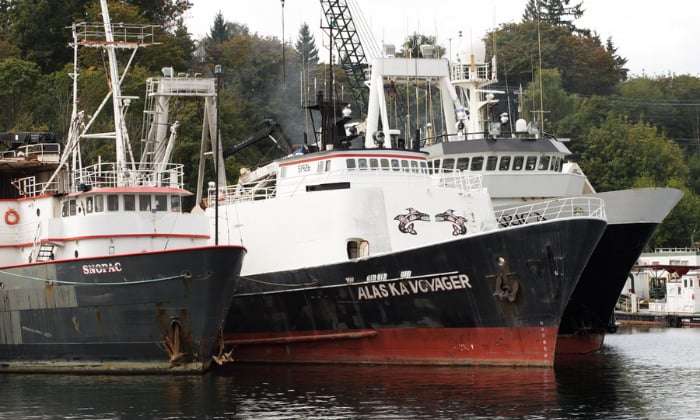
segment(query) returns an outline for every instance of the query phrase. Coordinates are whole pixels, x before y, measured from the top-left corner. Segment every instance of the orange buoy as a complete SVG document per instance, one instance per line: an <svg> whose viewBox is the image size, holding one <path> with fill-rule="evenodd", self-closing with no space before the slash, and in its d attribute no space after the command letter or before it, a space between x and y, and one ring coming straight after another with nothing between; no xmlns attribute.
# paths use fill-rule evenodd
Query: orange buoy
<svg viewBox="0 0 700 420"><path fill-rule="evenodd" d="M11 225L15 225L19 222L20 218L18 213L15 209L10 209L6 211L5 216L5 220L6 224Z"/></svg>

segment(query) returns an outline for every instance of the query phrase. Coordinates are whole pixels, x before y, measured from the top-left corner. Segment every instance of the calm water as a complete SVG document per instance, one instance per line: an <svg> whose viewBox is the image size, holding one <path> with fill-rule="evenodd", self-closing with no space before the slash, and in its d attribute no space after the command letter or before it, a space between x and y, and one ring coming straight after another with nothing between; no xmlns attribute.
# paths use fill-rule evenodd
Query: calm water
<svg viewBox="0 0 700 420"><path fill-rule="evenodd" d="M523 418L531 419L568 418L636 418L688 419L700 417L700 329L621 329L619 333L607 336L605 350L598 354L559 359L555 369L382 367L332 366L300 366L234 365L225 372L201 377L40 375L0 375L0 419L30 418L35 419L58 418L88 419L119 418L166 418L348 419Z"/></svg>

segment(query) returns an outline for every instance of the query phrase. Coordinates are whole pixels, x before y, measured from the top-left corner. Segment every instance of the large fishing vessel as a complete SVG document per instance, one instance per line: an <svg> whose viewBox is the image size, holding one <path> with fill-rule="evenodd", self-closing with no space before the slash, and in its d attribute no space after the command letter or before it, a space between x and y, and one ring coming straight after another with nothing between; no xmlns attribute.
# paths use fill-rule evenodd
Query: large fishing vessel
<svg viewBox="0 0 700 420"><path fill-rule="evenodd" d="M241 246L211 246L207 216L182 212L183 197L191 194L183 188L182 165L143 159L136 163L125 158L130 145L123 118L130 98L122 96L114 48L141 47L153 41L151 27L120 25L122 39L114 41L106 1L102 1L103 24L80 23L73 26L75 63L72 122L65 147L50 133L4 133L0 138L5 147L0 156L0 210L4 215L4 223L0 223L0 372L201 372L208 368L213 358L220 362L228 359L221 345L222 324L229 308L245 252ZM110 92L114 109L114 132L91 135L89 130L100 113L98 109L89 121L78 110L78 81L77 48L82 45L103 47L108 56ZM80 141L93 137L116 140L116 162L81 166Z"/></svg>
<svg viewBox="0 0 700 420"><path fill-rule="evenodd" d="M670 188L645 188L596 193L579 166L566 160L571 153L562 140L541 133L541 126L518 119L512 127L511 113L495 114L496 95L505 93L487 88L498 81L496 61L485 62L483 53L461 55L454 63L430 57L432 46L425 46L423 58L405 59L390 57L376 59L371 68L371 83L365 143L371 142L373 134L380 130L386 133L385 144L397 144L402 136L410 146L429 152L430 169L438 177L458 169L481 175L496 209L538 200L585 195L604 199L608 219L608 227L585 269L565 311L559 331L557 353L586 353L600 349L606 332L615 326L610 323L614 307L628 274L642 251L659 225L682 197L682 191ZM416 101L428 102L430 111L415 117L411 109L426 109L423 104L415 105ZM502 212L503 222L519 218L517 213ZM419 87L422 94L408 95ZM437 110L430 107L437 103Z"/></svg>
<svg viewBox="0 0 700 420"><path fill-rule="evenodd" d="M504 223L502 213L494 211L488 192L481 185L481 177L459 172L435 180L429 172L426 153L386 146L378 136L372 146L363 147L344 103L319 97L313 109L321 112L321 127L304 150L242 175L237 185L210 188L206 212L219 226L218 236L223 243L243 244L248 251L224 332L225 343L232 346L236 361L419 364L553 365L557 331L565 305L606 225L602 200L593 197L552 200L509 210L518 212L520 219Z"/></svg>

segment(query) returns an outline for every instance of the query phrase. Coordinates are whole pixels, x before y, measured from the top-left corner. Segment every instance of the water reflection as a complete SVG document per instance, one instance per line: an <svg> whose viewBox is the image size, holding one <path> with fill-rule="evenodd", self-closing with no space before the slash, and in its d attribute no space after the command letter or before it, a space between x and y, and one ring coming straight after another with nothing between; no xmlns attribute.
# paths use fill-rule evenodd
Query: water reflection
<svg viewBox="0 0 700 420"><path fill-rule="evenodd" d="M621 329L619 333L607 336L604 351L592 355L558 358L554 369L526 368L474 368L377 366L257 365L235 364L212 375L196 376L0 375L0 419L45 418L103 419L108 418L160 418L351 419L381 419L524 418L528 419L573 418L660 418L687 419L696 418L700 408L700 380L700 358L696 355L700 344L700 329Z"/></svg>
<svg viewBox="0 0 700 420"><path fill-rule="evenodd" d="M256 399L241 401L239 414L265 413L270 416L283 415L321 417L329 415L347 418L438 418L506 416L520 417L536 413L546 414L561 412L557 399L555 378L553 369L493 368L478 368L474 369L447 367L429 368L423 367L375 366L299 366L238 365L221 374L237 382L236 389L246 389ZM285 408L280 412L280 404Z"/></svg>

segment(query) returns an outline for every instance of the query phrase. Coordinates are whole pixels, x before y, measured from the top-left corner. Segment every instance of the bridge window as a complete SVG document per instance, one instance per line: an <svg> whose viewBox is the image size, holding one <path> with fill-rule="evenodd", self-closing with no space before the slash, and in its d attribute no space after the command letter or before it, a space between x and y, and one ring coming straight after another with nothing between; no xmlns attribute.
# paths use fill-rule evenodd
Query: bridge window
<svg viewBox="0 0 700 420"><path fill-rule="evenodd" d="M538 170L547 170L549 169L550 157L551 156L541 156L539 162Z"/></svg>
<svg viewBox="0 0 700 420"><path fill-rule="evenodd" d="M457 160L457 162L456 169L459 171L463 171L468 169L469 167L469 158L467 157L462 157Z"/></svg>
<svg viewBox="0 0 700 420"><path fill-rule="evenodd" d="M537 156L528 156L526 162L525 168L527 171L531 171L535 169L537 160Z"/></svg>
<svg viewBox="0 0 700 420"><path fill-rule="evenodd" d="M367 160L365 158L362 158L358 159L358 165L359 169L364 170L366 170L368 166L367 164Z"/></svg>
<svg viewBox="0 0 700 420"><path fill-rule="evenodd" d="M399 171L400 169L400 164L398 159L392 159L391 162L391 166L394 171Z"/></svg>
<svg viewBox="0 0 700 420"><path fill-rule="evenodd" d="M410 169L408 161L404 159L402 159L401 162L401 166L403 171L405 172L409 172Z"/></svg>
<svg viewBox="0 0 700 420"><path fill-rule="evenodd" d="M171 195L170 198L170 205L171 211L176 212L181 212L181 197L178 195Z"/></svg>
<svg viewBox="0 0 700 420"><path fill-rule="evenodd" d="M513 160L513 168L511 169L518 171L522 170L524 159L524 157L522 156L515 156Z"/></svg>
<svg viewBox="0 0 700 420"><path fill-rule="evenodd" d="M483 164L484 158L480 156L479 156L472 158L470 169L472 171L481 171L483 167Z"/></svg>
<svg viewBox="0 0 700 420"><path fill-rule="evenodd" d="M381 167L383 170L387 170L390 168L389 161L388 159L384 158L380 160L381 166Z"/></svg>
<svg viewBox="0 0 700 420"><path fill-rule="evenodd" d="M124 208L125 211L135 211L136 207L135 208L135 204L136 198L135 200L135 195L129 194L123 196Z"/></svg>
<svg viewBox="0 0 700 420"><path fill-rule="evenodd" d="M411 171L415 173L418 173L419 171L418 166L418 162L414 160L412 160L410 161L411 167Z"/></svg>
<svg viewBox="0 0 700 420"><path fill-rule="evenodd" d="M98 195L94 196L94 211L97 212L103 212L104 210L104 196L102 195Z"/></svg>
<svg viewBox="0 0 700 420"><path fill-rule="evenodd" d="M110 211L118 211L119 209L119 196L117 195L107 195L107 210Z"/></svg>
<svg viewBox="0 0 700 420"><path fill-rule="evenodd" d="M351 170L356 168L356 164L355 159L346 159L346 165L347 169L351 169Z"/></svg>
<svg viewBox="0 0 700 420"><path fill-rule="evenodd" d="M455 166L455 159L451 158L447 158L442 161L442 167L444 172L451 172L453 171Z"/></svg>
<svg viewBox="0 0 700 420"><path fill-rule="evenodd" d="M379 167L379 163L378 159L374 158L369 159L369 163L370 169L375 170L377 170Z"/></svg>
<svg viewBox="0 0 700 420"><path fill-rule="evenodd" d="M92 196L88 196L87 198L86 196L86 213L90 214L91 213L93 212L94 208L93 202L93 198Z"/></svg>
<svg viewBox="0 0 700 420"><path fill-rule="evenodd" d="M151 196L149 195L139 195L138 197L137 195L139 202L139 210L142 211L150 211L151 205Z"/></svg>
<svg viewBox="0 0 700 420"><path fill-rule="evenodd" d="M511 156L502 156L500 159L499 166L499 170L504 171L506 171L510 169Z"/></svg>
<svg viewBox="0 0 700 420"><path fill-rule="evenodd" d="M154 200L155 208L156 211L167 211L167 196L163 194L159 194L154 196Z"/></svg>
<svg viewBox="0 0 700 420"><path fill-rule="evenodd" d="M553 160L552 165L554 171L557 172L561 171L561 158L557 157L556 156Z"/></svg>
<svg viewBox="0 0 700 420"><path fill-rule="evenodd" d="M489 156L487 159L486 166L486 170L488 171L492 171L496 169L497 165L498 157L496 156Z"/></svg>

